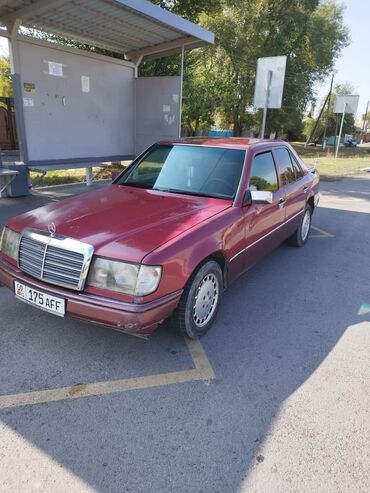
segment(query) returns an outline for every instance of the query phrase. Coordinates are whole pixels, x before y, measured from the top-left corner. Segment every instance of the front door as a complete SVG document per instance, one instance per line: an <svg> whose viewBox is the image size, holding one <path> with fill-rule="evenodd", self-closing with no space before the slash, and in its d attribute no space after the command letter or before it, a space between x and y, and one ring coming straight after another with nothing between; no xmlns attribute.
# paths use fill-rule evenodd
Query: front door
<svg viewBox="0 0 370 493"><path fill-rule="evenodd" d="M273 202L270 204L258 204L254 203L243 208L244 236L245 238L244 247L231 263L231 270L233 262L237 263L242 266L243 271L249 268L253 265L261 258L283 241L284 237L283 233L285 216L284 206L285 200L284 190L280 188L276 167L271 150L254 155L252 159L250 176L248 190L271 191L273 194Z"/></svg>

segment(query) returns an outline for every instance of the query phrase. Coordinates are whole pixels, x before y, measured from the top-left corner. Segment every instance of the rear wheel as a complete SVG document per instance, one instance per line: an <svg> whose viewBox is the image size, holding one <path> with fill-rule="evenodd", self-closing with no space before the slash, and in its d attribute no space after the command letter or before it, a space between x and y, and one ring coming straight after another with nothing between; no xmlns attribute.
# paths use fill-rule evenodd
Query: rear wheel
<svg viewBox="0 0 370 493"><path fill-rule="evenodd" d="M223 278L221 268L217 262L210 260L201 265L195 273L191 277L188 282L172 319L178 332L182 335L195 339L205 334L211 327L215 319L222 295Z"/></svg>
<svg viewBox="0 0 370 493"><path fill-rule="evenodd" d="M294 234L290 238L290 242L295 246L300 247L304 246L308 239L311 226L312 209L310 205L307 203L299 226Z"/></svg>

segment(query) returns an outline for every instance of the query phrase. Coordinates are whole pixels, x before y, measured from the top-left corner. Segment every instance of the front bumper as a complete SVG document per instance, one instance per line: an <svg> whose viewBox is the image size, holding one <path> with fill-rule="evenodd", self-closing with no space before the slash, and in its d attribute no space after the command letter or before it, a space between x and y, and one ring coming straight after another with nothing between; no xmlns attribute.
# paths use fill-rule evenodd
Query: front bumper
<svg viewBox="0 0 370 493"><path fill-rule="evenodd" d="M12 265L0 257L0 285L4 285L14 292L14 281L17 280L29 286L55 296L66 299L66 315L96 324L107 326L126 333L144 336L150 335L162 321L169 317L176 308L182 293L182 289L153 301L141 304L124 302L85 293L79 293L42 282L31 277Z"/></svg>

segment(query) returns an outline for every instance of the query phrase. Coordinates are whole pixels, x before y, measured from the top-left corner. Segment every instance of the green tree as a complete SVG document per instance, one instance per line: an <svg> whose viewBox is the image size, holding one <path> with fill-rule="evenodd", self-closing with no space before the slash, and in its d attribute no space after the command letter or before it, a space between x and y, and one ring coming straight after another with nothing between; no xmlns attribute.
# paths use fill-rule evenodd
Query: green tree
<svg viewBox="0 0 370 493"><path fill-rule="evenodd" d="M219 85L224 95L222 102L223 109L234 129L235 134L239 135L248 123L248 116L244 109L252 103L257 59L262 56L273 56L285 54L288 58L282 110L270 110L266 131L275 130L289 131L296 124L297 112L302 113L313 94L314 84L325 77L332 68L341 48L348 43L348 35L342 20L342 8L330 0L324 3L313 0L259 0L253 1L247 0L225 2L222 12L204 19L205 25L216 33L217 45L213 54L218 60L217 69L215 75L219 81Z"/></svg>
<svg viewBox="0 0 370 493"><path fill-rule="evenodd" d="M200 50L197 50L187 56L187 63L185 67L183 95L183 127L187 135L196 135L199 130L208 130L214 123L215 119L215 115L219 102L217 98L217 92L213 75L212 58L204 59Z"/></svg>
<svg viewBox="0 0 370 493"><path fill-rule="evenodd" d="M285 54L288 58L283 101L283 107L279 110L269 110L266 132L275 131L296 139L303 131L303 114L308 102L314 98L313 86L328 74L341 50L348 42L348 33L343 25L342 8L333 1L305 0L223 0L216 2L199 2L192 0L157 0L160 5L201 24L216 33L216 46L201 50L199 54L190 53L187 57L187 66L184 93L186 104L184 110L184 124L194 121L211 122L216 114L225 127L232 127L236 136L261 121L261 114L253 114L246 111L253 101L257 59L262 56L273 56ZM147 62L143 70L158 75L179 73L179 58L172 58L170 62L162 61Z"/></svg>
<svg viewBox="0 0 370 493"><path fill-rule="evenodd" d="M222 0L154 0L150 0L154 3L158 5L163 8L165 8L176 14L181 16L193 22L199 22L200 15L207 14L212 15L221 10L221 6Z"/></svg>
<svg viewBox="0 0 370 493"><path fill-rule="evenodd" d="M10 64L8 57L2 56L0 59L0 97L12 97L13 93Z"/></svg>

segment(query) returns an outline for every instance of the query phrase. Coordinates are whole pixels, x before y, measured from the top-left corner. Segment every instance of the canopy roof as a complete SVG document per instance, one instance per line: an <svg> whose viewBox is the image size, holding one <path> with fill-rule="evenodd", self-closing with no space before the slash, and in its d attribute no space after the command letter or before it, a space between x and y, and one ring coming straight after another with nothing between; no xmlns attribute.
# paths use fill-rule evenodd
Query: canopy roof
<svg viewBox="0 0 370 493"><path fill-rule="evenodd" d="M137 60L143 57L147 58L171 54L180 50L184 44L186 50L209 43L214 44L214 34L197 25L167 11L145 0L11 0L0 0L0 23L4 26L11 25L13 21L19 19L22 26L39 30L85 43L125 55L127 59Z"/></svg>

